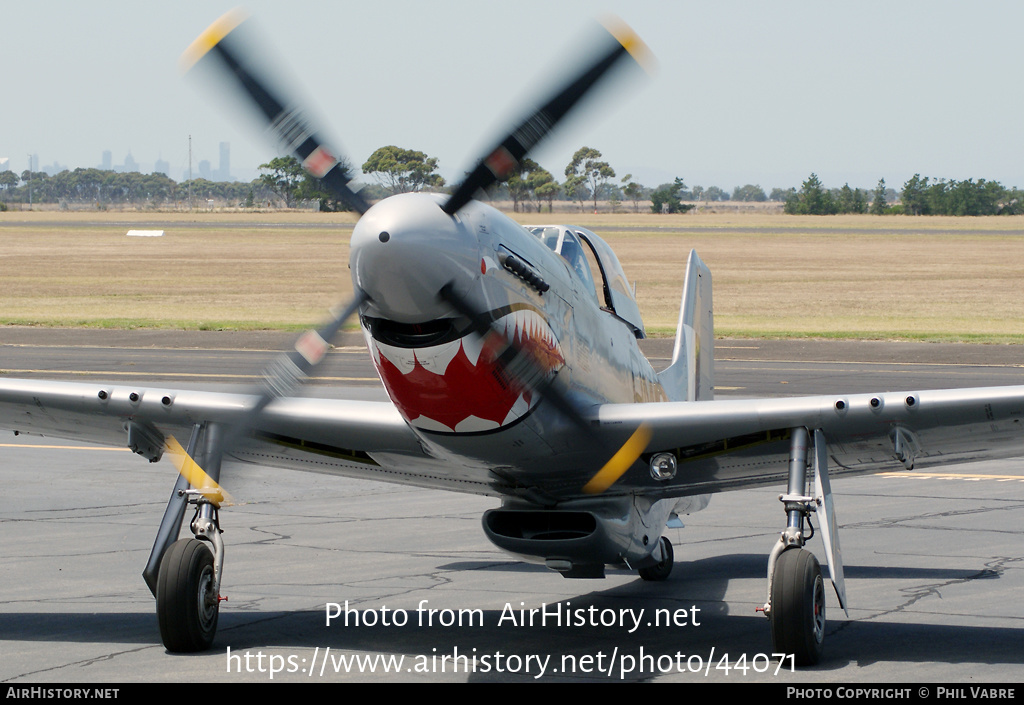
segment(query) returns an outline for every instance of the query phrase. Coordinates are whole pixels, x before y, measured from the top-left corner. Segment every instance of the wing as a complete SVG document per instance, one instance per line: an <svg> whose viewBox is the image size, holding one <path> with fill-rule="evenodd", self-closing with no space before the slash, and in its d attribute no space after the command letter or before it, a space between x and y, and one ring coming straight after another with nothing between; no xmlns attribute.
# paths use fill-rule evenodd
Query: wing
<svg viewBox="0 0 1024 705"><path fill-rule="evenodd" d="M656 452L675 452L680 463L675 478L662 482L652 479L645 464L637 463L616 484L619 490L633 488L668 497L709 493L769 484L786 485L790 430L796 428L820 429L826 436L831 476L873 472L901 467L914 468L1024 455L1024 386L850 395L686 402L601 405L596 414L602 428L612 433L620 426L619 436L645 423L652 433L644 459Z"/></svg>
<svg viewBox="0 0 1024 705"><path fill-rule="evenodd" d="M275 401L260 414L255 432L230 452L238 460L274 466L482 494L497 494L499 490L475 475L429 455L390 402L300 398L284 398ZM0 428L21 432L131 448L151 460L159 459L164 437L172 435L185 442L194 424L210 421L229 425L243 417L255 397L242 394L35 380L0 379Z"/></svg>

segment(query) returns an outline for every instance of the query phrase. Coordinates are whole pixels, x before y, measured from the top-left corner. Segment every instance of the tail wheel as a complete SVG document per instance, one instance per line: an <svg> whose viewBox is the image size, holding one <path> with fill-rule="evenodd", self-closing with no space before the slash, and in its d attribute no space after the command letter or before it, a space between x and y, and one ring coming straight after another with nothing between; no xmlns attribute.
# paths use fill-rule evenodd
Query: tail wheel
<svg viewBox="0 0 1024 705"><path fill-rule="evenodd" d="M814 555L803 549L789 549L780 555L775 567L772 585L770 620L774 652L793 654L797 665L812 665L818 662L822 653L825 630L825 590L819 562Z"/></svg>
<svg viewBox="0 0 1024 705"><path fill-rule="evenodd" d="M211 646L216 632L219 613L219 600L214 588L215 582L213 554L206 542L195 539L183 539L172 544L162 559L158 576L157 595L157 612L162 642L169 652L194 652L206 650Z"/></svg>
<svg viewBox="0 0 1024 705"><path fill-rule="evenodd" d="M662 546L662 551L663 559L656 565L646 568L640 568L638 571L641 578L647 581L663 581L668 578L672 570L674 563L674 551L670 540L663 535L660 539Z"/></svg>

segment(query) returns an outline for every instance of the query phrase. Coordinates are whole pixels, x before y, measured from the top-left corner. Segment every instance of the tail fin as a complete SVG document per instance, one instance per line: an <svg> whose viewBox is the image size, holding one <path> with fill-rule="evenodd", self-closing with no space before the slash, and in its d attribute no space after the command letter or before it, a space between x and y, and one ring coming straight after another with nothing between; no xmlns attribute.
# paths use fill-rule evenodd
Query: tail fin
<svg viewBox="0 0 1024 705"><path fill-rule="evenodd" d="M693 249L688 257L679 319L671 364L658 375L663 388L672 401L700 401L713 399L714 377L714 340L711 272Z"/></svg>

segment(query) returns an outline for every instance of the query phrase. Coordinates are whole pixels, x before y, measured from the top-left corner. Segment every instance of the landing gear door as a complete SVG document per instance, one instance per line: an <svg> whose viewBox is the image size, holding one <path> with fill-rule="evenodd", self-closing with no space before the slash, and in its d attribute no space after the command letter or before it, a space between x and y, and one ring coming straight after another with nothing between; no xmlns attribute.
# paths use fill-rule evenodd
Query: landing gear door
<svg viewBox="0 0 1024 705"><path fill-rule="evenodd" d="M843 567L838 534L838 529L828 474L827 463L827 445L822 430L814 430L814 459L815 479L814 498L819 518L819 523L831 577L840 605L848 616Z"/></svg>

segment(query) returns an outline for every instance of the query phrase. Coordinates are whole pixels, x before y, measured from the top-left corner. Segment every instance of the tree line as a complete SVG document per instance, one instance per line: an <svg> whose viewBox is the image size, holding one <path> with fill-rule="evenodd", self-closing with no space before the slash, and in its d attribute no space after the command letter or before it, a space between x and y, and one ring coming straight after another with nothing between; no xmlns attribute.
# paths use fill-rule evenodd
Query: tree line
<svg viewBox="0 0 1024 705"><path fill-rule="evenodd" d="M916 174L904 184L900 193L886 187L884 178L880 180L873 192L850 188L847 183L840 189L825 189L816 174L812 173L797 192L794 188L785 199L784 211L791 214L826 215L851 213L924 215L978 216L987 215L1009 215L1024 214L1024 192L1015 188L1009 189L994 181L968 179L961 181L942 179L934 180Z"/></svg>
<svg viewBox="0 0 1024 705"><path fill-rule="evenodd" d="M881 179L873 191L848 186L827 189L813 172L798 190L775 188L769 193L756 184L737 186L731 193L718 187L687 186L681 177L649 189L627 174L620 178L598 150L585 145L574 153L561 182L531 159L523 159L506 181L496 185L484 198L512 201L513 211L552 209L555 199L576 203L581 211L598 209L601 202L614 211L629 203L636 213L643 207L654 213L680 213L694 208L694 202L739 201L750 202L783 201L786 214L825 215L852 213L927 215L987 215L1024 213L1024 191L1003 187L998 181L933 179L915 174L898 193ZM304 201L317 201L321 210L345 210L345 204L337 201L291 157L279 157L259 166L260 176L252 182L214 182L199 178L178 183L161 173L146 174L79 168L50 176L43 172L0 172L0 203L94 203L99 207L110 205L144 204L157 207L187 200L213 200L252 207L278 200L286 207L294 207ZM376 150L360 167L375 183L363 184L361 193L369 202L402 192L426 190L444 191L447 185L438 172L438 159L419 151L389 145ZM344 164L351 174L355 171L350 164Z"/></svg>
<svg viewBox="0 0 1024 705"><path fill-rule="evenodd" d="M239 182L213 182L202 178L177 182L161 173L117 172L92 168L76 168L50 176L43 172L24 172L19 176L10 171L0 172L0 202L13 203L91 203L101 207L108 205L149 204L155 207L184 201L190 196L195 200L214 200L240 203L248 199L269 198L272 194L259 184Z"/></svg>
<svg viewBox="0 0 1024 705"><path fill-rule="evenodd" d="M651 211L657 213L683 212L695 206L682 201L730 201L730 193L717 186L688 188L682 178L651 188L638 183L629 173L619 179L615 170L603 157L602 152L592 147L584 146L576 151L563 173L565 179L561 183L548 171L531 159L523 159L506 180L493 187L486 197L495 200L512 201L514 211L542 210L545 205L551 210L555 199L577 203L581 211L591 208L596 211L602 201L615 211L625 202L631 203L634 210L639 212L642 202L650 201ZM446 186L437 172L437 160L417 151L390 146L378 149L362 166L362 172L376 179L376 188L368 187L363 190L371 199L405 191L413 191L428 188L439 190ZM747 184L732 191L731 200L752 201L766 201L770 198L760 186ZM790 192L775 189L770 197L780 199Z"/></svg>

